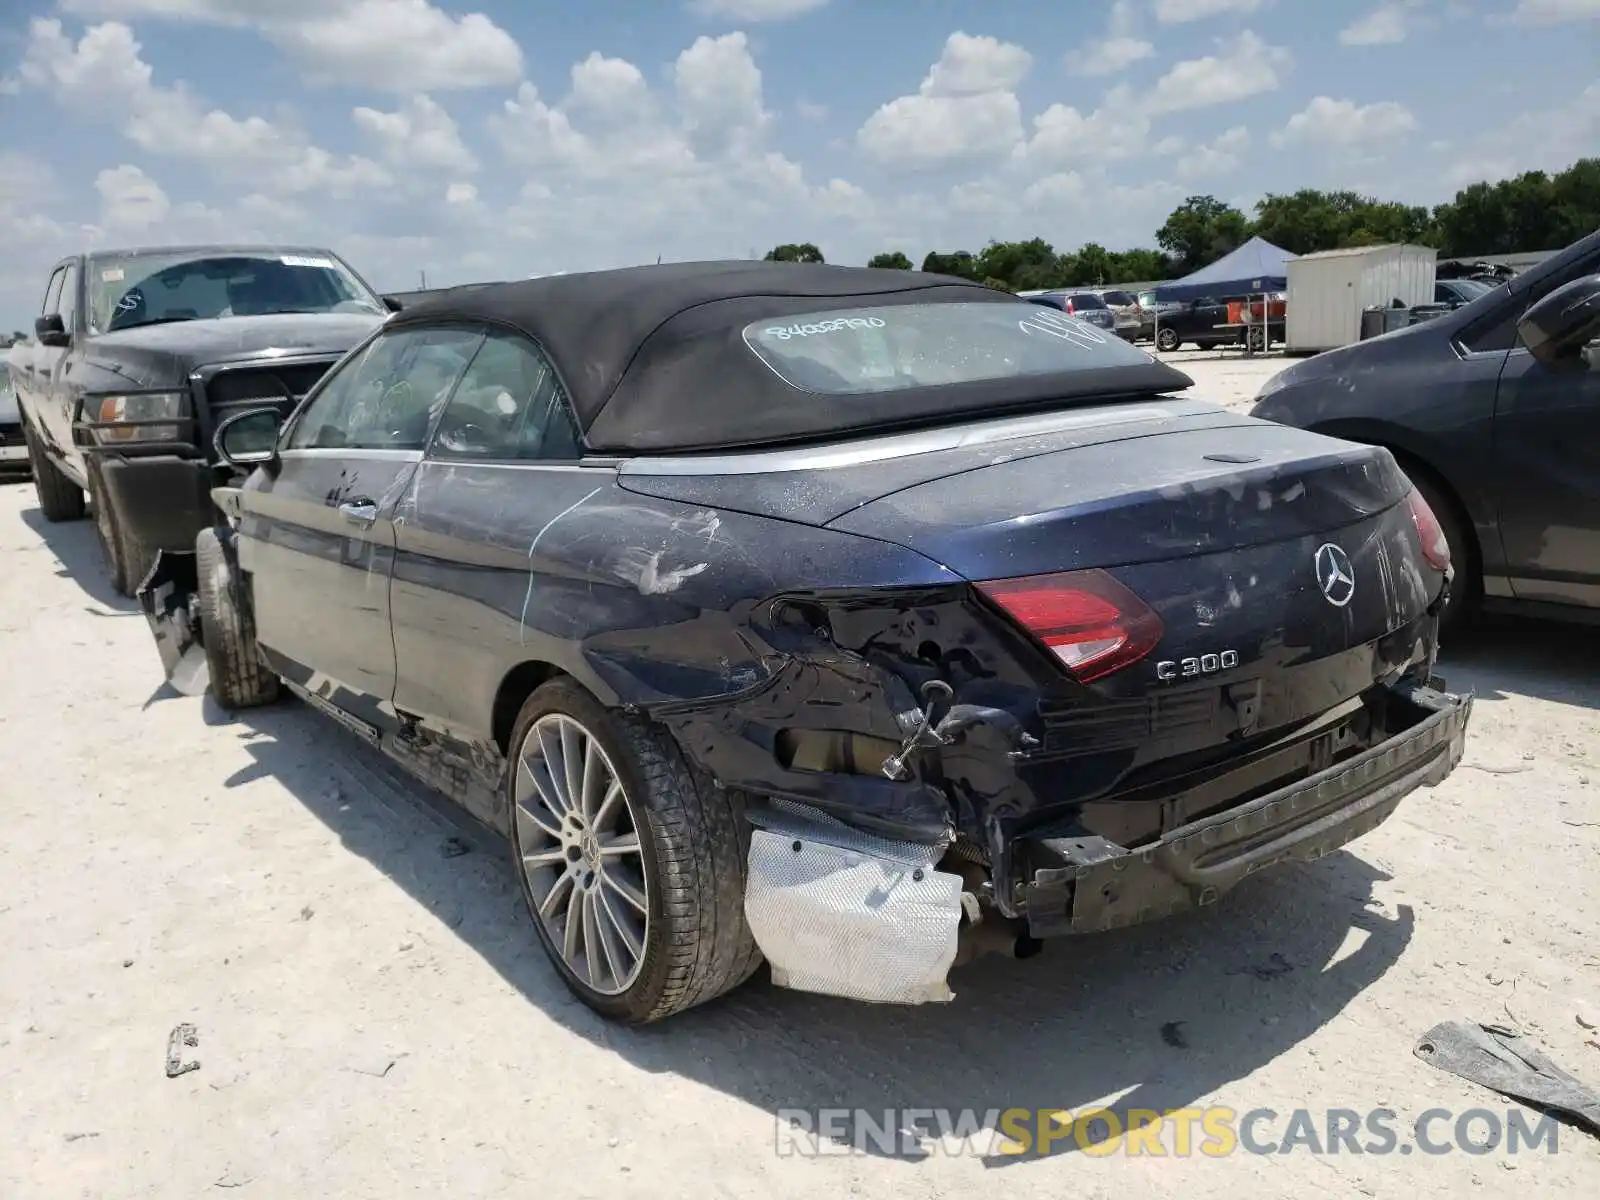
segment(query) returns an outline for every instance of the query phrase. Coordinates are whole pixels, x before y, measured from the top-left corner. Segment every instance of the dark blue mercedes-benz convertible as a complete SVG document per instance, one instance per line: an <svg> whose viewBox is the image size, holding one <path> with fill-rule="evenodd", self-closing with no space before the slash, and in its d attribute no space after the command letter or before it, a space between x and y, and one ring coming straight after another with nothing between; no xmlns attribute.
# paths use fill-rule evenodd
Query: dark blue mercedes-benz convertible
<svg viewBox="0 0 1600 1200"><path fill-rule="evenodd" d="M237 709L293 693L361 734L508 837L540 938L569 987L599 1012L629 1022L661 1018L731 989L767 961L778 985L881 1002L947 1000L947 970L986 948L1030 953L1042 939L1127 925L1203 904L1264 866L1326 854L1384 820L1410 790L1439 783L1459 761L1471 706L1435 679L1436 628L1451 572L1438 522L1387 451L1273 424L1179 395L1191 380L1105 330L965 281L919 273L791 264L713 263L659 266L450 289L405 308L334 367L279 428L277 412L239 413L217 430L218 452L248 477L215 493L227 521L200 536L194 556L162 555L141 594L171 675Z"/></svg>

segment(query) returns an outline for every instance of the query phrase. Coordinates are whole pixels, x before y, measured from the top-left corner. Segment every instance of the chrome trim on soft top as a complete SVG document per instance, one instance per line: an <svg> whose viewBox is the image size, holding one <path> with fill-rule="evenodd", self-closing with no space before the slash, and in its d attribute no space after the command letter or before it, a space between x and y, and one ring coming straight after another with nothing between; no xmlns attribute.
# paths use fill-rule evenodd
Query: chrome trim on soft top
<svg viewBox="0 0 1600 1200"><path fill-rule="evenodd" d="M696 476L743 475L833 469L928 453L972 447L1081 428L1164 421L1184 416L1223 411L1215 404L1163 396L1160 404L1100 405L1090 409L984 421L915 432L857 439L833 445L723 453L699 456L641 456L624 460L619 467L620 476Z"/></svg>

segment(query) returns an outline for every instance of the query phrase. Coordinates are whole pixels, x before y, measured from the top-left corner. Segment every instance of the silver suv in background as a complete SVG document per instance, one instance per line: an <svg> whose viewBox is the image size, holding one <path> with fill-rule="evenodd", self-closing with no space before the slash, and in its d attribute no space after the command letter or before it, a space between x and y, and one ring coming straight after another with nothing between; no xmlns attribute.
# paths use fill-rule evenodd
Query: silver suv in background
<svg viewBox="0 0 1600 1200"><path fill-rule="evenodd" d="M1066 289L1048 289L1019 292L1018 297L1035 304L1058 309L1106 331L1115 331L1116 319L1098 293L1093 291Z"/></svg>
<svg viewBox="0 0 1600 1200"><path fill-rule="evenodd" d="M26 476L28 469L28 459L15 392L10 380L9 372L5 362L0 360L0 478L16 475Z"/></svg>
<svg viewBox="0 0 1600 1200"><path fill-rule="evenodd" d="M1153 318L1147 319L1137 297L1125 290L1111 289L1096 292L1112 314L1115 324L1115 331L1128 341L1134 341L1141 337L1149 337L1154 335Z"/></svg>

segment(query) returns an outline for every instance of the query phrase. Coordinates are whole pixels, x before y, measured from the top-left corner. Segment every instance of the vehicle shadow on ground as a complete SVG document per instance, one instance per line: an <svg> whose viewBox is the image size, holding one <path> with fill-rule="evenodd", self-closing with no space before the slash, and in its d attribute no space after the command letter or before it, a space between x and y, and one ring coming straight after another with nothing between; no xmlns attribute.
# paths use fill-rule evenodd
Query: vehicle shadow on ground
<svg viewBox="0 0 1600 1200"><path fill-rule="evenodd" d="M1464 633L1441 652L1437 669L1453 692L1473 691L1480 700L1498 700L1513 694L1592 709L1600 709L1600 627L1543 625L1498 617Z"/></svg>
<svg viewBox="0 0 1600 1200"><path fill-rule="evenodd" d="M138 615L139 609L136 601L118 594L112 586L91 518L87 516L79 521L53 523L46 520L36 505L21 513L22 520L57 558L59 564L55 572L58 577L69 578L79 586L95 606L86 606L86 610L98 616Z"/></svg>
<svg viewBox="0 0 1600 1200"><path fill-rule="evenodd" d="M235 721L206 698L207 721L235 727L255 761L227 781L231 787L271 774L360 855L456 932L524 996L575 1033L612 1050L643 1071L687 1077L773 1112L775 1145L790 1139L778 1122L782 1111L846 1107L882 1114L885 1109L1005 1110L1013 1107L1083 1110L1113 1100L1119 1109L1176 1110L1217 1092L1242 1112L1254 1106L1248 1091L1232 1085L1315 1034L1395 963L1413 934L1412 910L1386 911L1372 899L1373 884L1388 878L1353 852L1269 873L1225 898L1218 910L1117 933L1052 943L1034 960L987 958L952 974L955 1003L909 1008L868 1006L774 988L764 973L730 996L643 1030L603 1023L569 995L538 947L504 844L336 724L295 702L252 712ZM866 1142L866 1152L915 1161L930 1153L912 1138L897 1145ZM991 1167L1031 1161L1035 1154L986 1159ZM1070 1137L1050 1147L1052 1155L1079 1149Z"/></svg>

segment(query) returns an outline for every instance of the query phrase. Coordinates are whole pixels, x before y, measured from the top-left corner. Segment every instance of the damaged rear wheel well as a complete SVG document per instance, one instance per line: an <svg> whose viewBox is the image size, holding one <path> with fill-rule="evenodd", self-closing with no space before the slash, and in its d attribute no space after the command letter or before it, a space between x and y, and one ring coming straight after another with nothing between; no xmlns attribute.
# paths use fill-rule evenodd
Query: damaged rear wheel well
<svg viewBox="0 0 1600 1200"><path fill-rule="evenodd" d="M518 716L524 704L536 689L551 680L565 674L557 666L541 661L528 661L516 665L501 681L494 700L491 713L492 739L503 755L509 755L511 736Z"/></svg>

